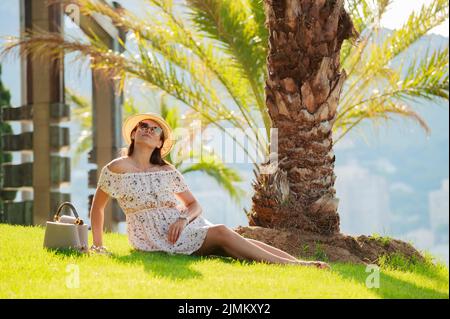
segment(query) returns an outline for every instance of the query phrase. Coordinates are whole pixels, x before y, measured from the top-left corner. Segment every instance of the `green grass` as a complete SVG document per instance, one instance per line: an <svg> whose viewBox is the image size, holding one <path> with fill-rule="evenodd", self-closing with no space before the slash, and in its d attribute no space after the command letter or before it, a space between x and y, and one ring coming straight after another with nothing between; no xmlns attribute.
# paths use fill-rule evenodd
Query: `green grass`
<svg viewBox="0 0 450 319"><path fill-rule="evenodd" d="M388 246L392 239L391 237L387 236L382 236L376 233L374 233L371 237L371 239L378 241L380 243L385 246Z"/></svg>
<svg viewBox="0 0 450 319"><path fill-rule="evenodd" d="M379 288L367 288L366 279L369 274L364 266L348 264L332 264L333 270L327 271L295 266L271 265L263 263L237 261L231 258L217 257L203 257L180 255L170 255L160 252L139 252L132 250L125 235L117 234L105 234L104 243L113 252L113 256L91 255L82 255L72 252L50 251L42 248L44 229L39 227L25 227L0 224L0 298L214 298L405 298L449 298L449 271L444 265L420 264L406 264L399 258L385 260L380 272ZM71 288L67 285L73 277L75 268L79 271L79 288Z"/></svg>

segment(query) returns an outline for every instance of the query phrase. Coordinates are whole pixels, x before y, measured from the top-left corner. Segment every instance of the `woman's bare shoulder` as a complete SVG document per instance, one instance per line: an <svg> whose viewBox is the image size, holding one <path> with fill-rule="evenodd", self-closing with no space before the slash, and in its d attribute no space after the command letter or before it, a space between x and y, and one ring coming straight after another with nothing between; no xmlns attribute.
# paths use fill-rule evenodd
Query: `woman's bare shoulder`
<svg viewBox="0 0 450 319"><path fill-rule="evenodd" d="M165 169L170 171L175 170L177 170L175 166L173 164L169 163L168 162L165 166Z"/></svg>
<svg viewBox="0 0 450 319"><path fill-rule="evenodd" d="M106 166L107 166L109 170L115 173L125 173L129 172L129 165L125 157L122 157L114 159L112 161L105 165Z"/></svg>
<svg viewBox="0 0 450 319"><path fill-rule="evenodd" d="M134 171L134 167L130 164L128 159L126 158L128 157L121 157L113 160L104 166L107 166L109 170L113 172L114 173L127 173L132 172ZM177 170L175 166L170 163L165 164L167 165L163 165L163 168L160 170L169 171L173 171Z"/></svg>

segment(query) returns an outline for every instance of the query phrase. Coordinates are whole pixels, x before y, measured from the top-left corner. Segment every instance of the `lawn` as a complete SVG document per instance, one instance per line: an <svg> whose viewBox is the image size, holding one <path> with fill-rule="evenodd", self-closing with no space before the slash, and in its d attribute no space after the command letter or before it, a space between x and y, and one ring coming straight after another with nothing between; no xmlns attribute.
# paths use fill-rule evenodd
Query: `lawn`
<svg viewBox="0 0 450 319"><path fill-rule="evenodd" d="M38 227L28 227L0 224L0 298L201 298L393 298L449 298L449 269L441 264L435 265L431 263L408 265L396 262L387 262L379 271L379 287L370 288L365 282L376 283L376 274L367 270L365 266L359 265L333 263L331 271L295 266L271 265L263 263L237 261L231 258L217 257L201 257L181 255L170 255L160 252L136 252L130 247L126 235L105 233L104 244L113 252L112 256L78 254L73 252L57 252L43 249L44 228Z"/></svg>

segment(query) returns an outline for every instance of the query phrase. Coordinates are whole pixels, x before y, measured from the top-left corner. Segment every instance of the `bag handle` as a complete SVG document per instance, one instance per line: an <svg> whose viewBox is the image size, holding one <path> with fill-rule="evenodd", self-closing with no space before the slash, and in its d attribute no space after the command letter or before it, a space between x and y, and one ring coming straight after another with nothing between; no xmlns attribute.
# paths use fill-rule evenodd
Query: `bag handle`
<svg viewBox="0 0 450 319"><path fill-rule="evenodd" d="M62 210L63 207L67 205L68 206L70 207L72 211L76 218L75 223L77 225L83 225L83 220L79 218L79 216L74 205L69 202L64 202L60 204L55 215L54 216L54 220L55 222L59 221L60 217L59 215Z"/></svg>

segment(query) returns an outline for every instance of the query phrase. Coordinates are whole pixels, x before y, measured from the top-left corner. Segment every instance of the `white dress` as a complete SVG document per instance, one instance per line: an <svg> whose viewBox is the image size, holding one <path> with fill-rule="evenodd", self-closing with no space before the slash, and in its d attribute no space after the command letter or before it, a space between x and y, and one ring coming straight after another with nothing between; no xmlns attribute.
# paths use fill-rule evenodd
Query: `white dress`
<svg viewBox="0 0 450 319"><path fill-rule="evenodd" d="M192 220L182 231L177 241L173 244L168 241L168 230L170 225L175 222L182 213L186 210L185 206L180 204L174 194L183 192L189 189L182 174L175 168L164 166L170 168L156 171L145 172L113 173L106 164L101 171L97 186L110 196L116 199L126 216L127 233L129 242L134 249L145 251L162 251L172 254L176 253L189 255L199 249L204 241L208 228L214 225L201 215Z"/></svg>

